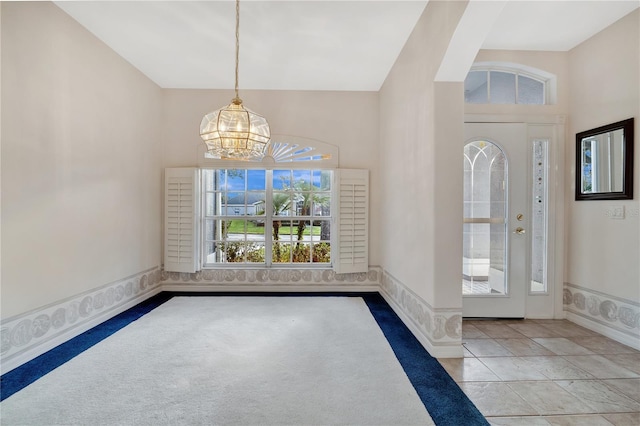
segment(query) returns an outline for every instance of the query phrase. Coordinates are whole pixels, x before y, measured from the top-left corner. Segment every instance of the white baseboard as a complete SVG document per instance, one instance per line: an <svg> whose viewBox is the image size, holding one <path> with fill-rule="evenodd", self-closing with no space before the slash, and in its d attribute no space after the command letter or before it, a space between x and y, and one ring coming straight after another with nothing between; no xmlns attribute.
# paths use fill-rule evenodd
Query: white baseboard
<svg viewBox="0 0 640 426"><path fill-rule="evenodd" d="M162 285L162 291L183 292L258 292L274 293L297 292L303 293L322 292L348 293L351 292L379 292L379 285L361 285L357 286L343 285L275 285L235 284L231 285L221 284L195 284L173 283L166 283Z"/></svg>
<svg viewBox="0 0 640 426"><path fill-rule="evenodd" d="M607 326L594 321L586 317L567 311L565 313L566 319L570 321L618 342L640 351L640 339L618 331Z"/></svg>
<svg viewBox="0 0 640 426"><path fill-rule="evenodd" d="M563 306L565 314L565 318L575 323L633 348L640 350L640 302L615 296L596 290L565 282L563 290Z"/></svg>

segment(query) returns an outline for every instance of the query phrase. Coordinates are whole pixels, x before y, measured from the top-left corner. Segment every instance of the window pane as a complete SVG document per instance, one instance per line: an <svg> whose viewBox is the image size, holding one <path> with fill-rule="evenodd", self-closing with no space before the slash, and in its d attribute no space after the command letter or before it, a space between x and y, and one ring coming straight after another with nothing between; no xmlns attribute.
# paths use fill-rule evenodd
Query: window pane
<svg viewBox="0 0 640 426"><path fill-rule="evenodd" d="M246 248L246 262L251 263L265 263L265 247L264 243L248 242Z"/></svg>
<svg viewBox="0 0 640 426"><path fill-rule="evenodd" d="M465 102L479 104L488 103L487 76L487 71L473 71L469 72L465 80Z"/></svg>
<svg viewBox="0 0 640 426"><path fill-rule="evenodd" d="M225 233L225 239L238 241L239 240L245 240L245 236L247 228L247 220L230 220L224 221Z"/></svg>
<svg viewBox="0 0 640 426"><path fill-rule="evenodd" d="M495 104L515 104L516 97L515 96L515 74L495 71L490 71L490 103Z"/></svg>
<svg viewBox="0 0 640 426"><path fill-rule="evenodd" d="M205 240L207 241L211 241L215 239L214 230L214 220L210 219L206 219L205 222Z"/></svg>
<svg viewBox="0 0 640 426"><path fill-rule="evenodd" d="M226 170L216 170L215 173L216 178L214 182L216 184L215 185L214 189L219 190L224 189L226 186Z"/></svg>
<svg viewBox="0 0 640 426"><path fill-rule="evenodd" d="M274 245L272 253L273 259L273 263L291 263L291 243L275 242L274 241Z"/></svg>
<svg viewBox="0 0 640 426"><path fill-rule="evenodd" d="M214 224L215 228L214 229L214 239L217 240L223 240L227 239L228 234L230 225L231 225L231 221L227 220L217 220Z"/></svg>
<svg viewBox="0 0 640 426"><path fill-rule="evenodd" d="M203 170L203 176L205 191L213 191L215 188L215 180L216 174L214 170Z"/></svg>
<svg viewBox="0 0 640 426"><path fill-rule="evenodd" d="M524 76L518 76L518 104L544 104L544 83Z"/></svg>
<svg viewBox="0 0 640 426"><path fill-rule="evenodd" d="M264 244L254 242L234 241L226 242L225 249L225 258L228 263L242 263L246 262L257 263L264 263Z"/></svg>
<svg viewBox="0 0 640 426"><path fill-rule="evenodd" d="M312 215L315 216L330 216L330 204L331 200L330 197L330 193L315 193L313 198Z"/></svg>
<svg viewBox="0 0 640 426"><path fill-rule="evenodd" d="M209 193L209 192L205 194L205 215L207 216L211 216L215 214L215 199L216 193Z"/></svg>
<svg viewBox="0 0 640 426"><path fill-rule="evenodd" d="M245 181L246 170L232 169L227 171L227 175L226 188L224 189L231 190L245 190L246 180Z"/></svg>
<svg viewBox="0 0 640 426"><path fill-rule="evenodd" d="M307 221L303 220L300 220L291 222L292 230L292 237L291 237L293 241L297 241L310 240L309 236L310 230Z"/></svg>
<svg viewBox="0 0 640 426"><path fill-rule="evenodd" d="M224 201L225 208L224 215L245 215L245 192L231 192L226 194Z"/></svg>
<svg viewBox="0 0 640 426"><path fill-rule="evenodd" d="M312 182L314 186L320 190L325 191L329 191L331 188L331 171L321 170L314 170L313 173L313 180Z"/></svg>
<svg viewBox="0 0 640 426"><path fill-rule="evenodd" d="M212 215L223 215L225 210L222 202L223 198L223 197L227 196L223 193L219 192L215 192L211 194L213 206L213 211Z"/></svg>
<svg viewBox="0 0 640 426"><path fill-rule="evenodd" d="M291 245L292 249L292 263L309 263L311 260L311 248L310 244L306 243L295 243Z"/></svg>
<svg viewBox="0 0 640 426"><path fill-rule="evenodd" d="M292 210L293 216L311 216L311 210L312 198L313 194L309 192L298 192L293 195L294 203L294 207Z"/></svg>
<svg viewBox="0 0 640 426"><path fill-rule="evenodd" d="M247 230L246 239L247 241L260 242L265 243L264 228L264 221L249 220L247 223Z"/></svg>
<svg viewBox="0 0 640 426"><path fill-rule="evenodd" d="M266 170L247 170L247 190L259 190L264 191L266 188Z"/></svg>
<svg viewBox="0 0 640 426"><path fill-rule="evenodd" d="M205 245L205 249L206 263L214 263L216 260L214 248L215 247L215 243L211 242L207 242Z"/></svg>
<svg viewBox="0 0 640 426"><path fill-rule="evenodd" d="M232 263L244 262L245 245L244 242L238 241L228 242L225 246L225 257L227 262Z"/></svg>
<svg viewBox="0 0 640 426"><path fill-rule="evenodd" d="M322 242L320 243L313 244L312 251L313 249L312 260L315 263L330 263L331 259L330 258L330 242Z"/></svg>
<svg viewBox="0 0 640 426"><path fill-rule="evenodd" d="M279 220L273 220L273 237L274 241L290 241L292 232L291 224L290 220L283 221Z"/></svg>
<svg viewBox="0 0 640 426"><path fill-rule="evenodd" d="M247 192L247 205L245 215L264 215L265 211L265 206L266 192Z"/></svg>
<svg viewBox="0 0 640 426"><path fill-rule="evenodd" d="M311 241L330 241L330 221L326 220L317 220L314 221L310 231Z"/></svg>
<svg viewBox="0 0 640 426"><path fill-rule="evenodd" d="M210 263L222 262L224 255L224 243L208 243L207 246L208 255L207 256L207 262Z"/></svg>
<svg viewBox="0 0 640 426"><path fill-rule="evenodd" d="M273 208L273 214L276 216L291 216L291 208L292 204L291 193L285 192L274 192L272 200Z"/></svg>
<svg viewBox="0 0 640 426"><path fill-rule="evenodd" d="M294 188L302 188L306 189L310 187L311 183L311 170L293 170L294 182Z"/></svg>
<svg viewBox="0 0 640 426"><path fill-rule="evenodd" d="M291 170L273 170L273 188L279 190L287 189L291 188Z"/></svg>
<svg viewBox="0 0 640 426"><path fill-rule="evenodd" d="M546 247L547 235L547 190L548 186L547 182L548 150L548 140L533 140L533 165L532 215L531 228L532 232L531 249L531 276L530 291L533 293L547 293L547 261L547 251Z"/></svg>

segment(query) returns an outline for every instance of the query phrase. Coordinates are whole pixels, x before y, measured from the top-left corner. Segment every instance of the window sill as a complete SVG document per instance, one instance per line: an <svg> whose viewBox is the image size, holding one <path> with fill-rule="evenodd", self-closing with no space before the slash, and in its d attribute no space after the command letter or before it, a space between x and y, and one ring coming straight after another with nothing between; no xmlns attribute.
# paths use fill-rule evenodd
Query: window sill
<svg viewBox="0 0 640 426"><path fill-rule="evenodd" d="M298 265L284 264L270 265L272 266L262 265L256 265L242 264L237 264L206 265L202 267L202 271L211 270L227 270L231 269L254 270L272 270L276 269L299 270L332 270L333 266L330 264L324 265L302 264Z"/></svg>

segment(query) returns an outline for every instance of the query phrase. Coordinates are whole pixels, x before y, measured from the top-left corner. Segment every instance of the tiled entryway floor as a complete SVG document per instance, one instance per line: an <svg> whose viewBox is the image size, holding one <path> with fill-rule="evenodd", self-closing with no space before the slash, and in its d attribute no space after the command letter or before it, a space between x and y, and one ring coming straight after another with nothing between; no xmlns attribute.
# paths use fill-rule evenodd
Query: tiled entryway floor
<svg viewBox="0 0 640 426"><path fill-rule="evenodd" d="M565 320L464 320L462 329L465 358L438 360L492 425L608 425L640 425L640 352Z"/></svg>

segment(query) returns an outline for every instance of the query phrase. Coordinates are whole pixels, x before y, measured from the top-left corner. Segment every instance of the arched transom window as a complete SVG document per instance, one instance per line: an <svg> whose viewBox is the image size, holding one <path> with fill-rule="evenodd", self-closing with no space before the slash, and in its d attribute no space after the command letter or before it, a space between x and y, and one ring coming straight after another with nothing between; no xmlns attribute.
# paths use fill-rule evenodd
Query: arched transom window
<svg viewBox="0 0 640 426"><path fill-rule="evenodd" d="M516 64L480 62L473 65L465 80L465 102L472 104L521 104L538 105L551 104L555 102L555 76L542 70Z"/></svg>

